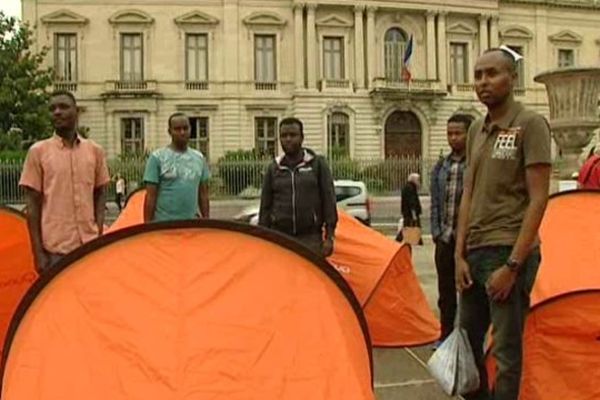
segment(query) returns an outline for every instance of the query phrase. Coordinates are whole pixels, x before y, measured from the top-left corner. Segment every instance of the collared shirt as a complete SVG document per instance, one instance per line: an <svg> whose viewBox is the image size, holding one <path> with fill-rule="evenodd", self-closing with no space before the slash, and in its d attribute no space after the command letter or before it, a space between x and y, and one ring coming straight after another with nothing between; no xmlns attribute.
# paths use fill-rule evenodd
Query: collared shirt
<svg viewBox="0 0 600 400"><path fill-rule="evenodd" d="M526 168L535 164L551 164L551 143L549 126L545 118L515 102L501 120L494 124L490 123L489 116L478 120L472 124L469 130L467 144L467 162L473 176L471 206L469 212L467 247L471 249L479 247L501 245L512 246L516 242L529 201L526 179Z"/></svg>
<svg viewBox="0 0 600 400"><path fill-rule="evenodd" d="M94 204L94 190L107 184L110 179L103 150L94 142L78 136L72 147L66 145L61 137L55 134L51 138L35 143L28 152L19 184L42 193L43 197L42 203L41 230L44 249L50 253L66 254L98 236L98 228L95 221Z"/></svg>
<svg viewBox="0 0 600 400"><path fill-rule="evenodd" d="M446 181L446 192L444 198L444 208L441 240L448 244L453 239L456 227L459 207L461 198L463 183L463 175L465 164L465 156L458 159L451 155L448 157L449 169Z"/></svg>

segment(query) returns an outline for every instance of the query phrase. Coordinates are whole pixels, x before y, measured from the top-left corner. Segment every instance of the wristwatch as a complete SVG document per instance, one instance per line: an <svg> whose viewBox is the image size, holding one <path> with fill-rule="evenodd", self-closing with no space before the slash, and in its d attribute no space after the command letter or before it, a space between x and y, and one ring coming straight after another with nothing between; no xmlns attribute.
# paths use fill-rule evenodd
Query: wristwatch
<svg viewBox="0 0 600 400"><path fill-rule="evenodd" d="M509 258L505 264L512 272L518 272L520 268L521 264L521 263L516 260L512 258Z"/></svg>

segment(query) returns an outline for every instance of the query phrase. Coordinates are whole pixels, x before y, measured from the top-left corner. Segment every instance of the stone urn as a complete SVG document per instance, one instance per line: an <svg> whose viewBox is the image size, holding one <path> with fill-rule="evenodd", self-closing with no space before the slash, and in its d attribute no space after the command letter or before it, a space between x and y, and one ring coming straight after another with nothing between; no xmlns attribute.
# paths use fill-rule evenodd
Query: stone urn
<svg viewBox="0 0 600 400"><path fill-rule="evenodd" d="M548 95L550 111L550 124L555 142L561 150L563 161L559 171L561 179L570 178L574 172L578 171L580 167L580 157L583 150L590 142L594 134L594 130L600 127L600 117L598 108L600 95L600 68L584 68L571 67L552 70L539 74L533 79L537 82L545 84Z"/></svg>

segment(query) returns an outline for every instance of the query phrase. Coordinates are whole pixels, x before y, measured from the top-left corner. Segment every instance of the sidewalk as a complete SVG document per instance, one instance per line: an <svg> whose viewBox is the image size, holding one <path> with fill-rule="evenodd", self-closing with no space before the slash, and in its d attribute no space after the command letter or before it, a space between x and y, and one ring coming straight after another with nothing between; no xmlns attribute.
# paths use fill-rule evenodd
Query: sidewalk
<svg viewBox="0 0 600 400"><path fill-rule="evenodd" d="M383 349L374 349L373 353L375 372L375 389L377 400L399 400L403 399L418 400L438 400L451 399L452 397L445 395L430 376L426 368L426 363L432 353L431 345L419 347L395 349L391 348ZM425 241L424 246L418 246L414 247L413 260L416 273L430 305L437 315L437 279L433 259L434 247L430 239Z"/></svg>

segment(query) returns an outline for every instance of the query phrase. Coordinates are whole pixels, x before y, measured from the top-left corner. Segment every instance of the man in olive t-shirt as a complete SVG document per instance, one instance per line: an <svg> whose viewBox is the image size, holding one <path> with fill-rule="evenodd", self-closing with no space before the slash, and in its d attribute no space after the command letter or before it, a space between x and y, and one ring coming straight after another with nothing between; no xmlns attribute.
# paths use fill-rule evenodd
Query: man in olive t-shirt
<svg viewBox="0 0 600 400"><path fill-rule="evenodd" d="M517 78L516 57L512 51L503 48L487 50L478 60L475 66L475 89L480 100L488 109L487 115L470 126L467 143L467 170L463 195L460 207L455 253L457 290L461 293L461 326L467 330L472 348L480 370L481 386L476 392L466 395L466 399L518 400L519 394L522 359L522 338L529 301L529 296L540 260L538 230L547 203L551 163L549 126L543 117L514 101L513 88ZM497 364L497 374L493 394L489 394L486 371L484 367L483 342L491 322L493 326L493 351Z"/></svg>

